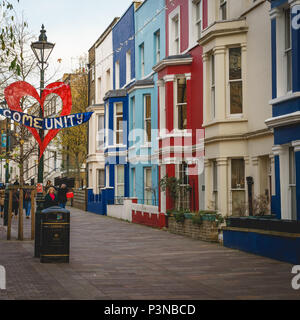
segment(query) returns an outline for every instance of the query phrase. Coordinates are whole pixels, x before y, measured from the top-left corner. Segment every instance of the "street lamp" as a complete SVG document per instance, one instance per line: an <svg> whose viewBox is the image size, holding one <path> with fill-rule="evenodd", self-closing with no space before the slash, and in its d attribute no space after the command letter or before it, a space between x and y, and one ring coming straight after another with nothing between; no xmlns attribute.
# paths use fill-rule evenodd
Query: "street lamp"
<svg viewBox="0 0 300 320"><path fill-rule="evenodd" d="M8 224L8 207L9 193L8 189L9 179L9 162L8 158L9 146L10 141L9 140L9 122L10 124L9 118L6 118L6 156L5 175L5 193L4 212L4 226L7 226ZM6 100L5 100L0 103L0 104L4 106L7 110L7 104Z"/></svg>
<svg viewBox="0 0 300 320"><path fill-rule="evenodd" d="M45 71L48 66L47 62L50 55L55 45L47 41L46 31L44 28L43 24L40 32L39 41L34 42L30 45L38 61L38 65L40 69L40 95L41 97L43 92L45 83L44 79L44 75ZM40 214L43 209L43 194L42 190L38 190L36 202L37 202L37 207L35 221L35 257L40 257L40 248L39 244L40 238ZM44 156L40 157L41 153L40 147L39 149L39 153L38 176L37 184L43 185L44 158ZM44 139L44 131L40 128L39 135L42 142ZM43 118L43 111L40 106L39 118Z"/></svg>

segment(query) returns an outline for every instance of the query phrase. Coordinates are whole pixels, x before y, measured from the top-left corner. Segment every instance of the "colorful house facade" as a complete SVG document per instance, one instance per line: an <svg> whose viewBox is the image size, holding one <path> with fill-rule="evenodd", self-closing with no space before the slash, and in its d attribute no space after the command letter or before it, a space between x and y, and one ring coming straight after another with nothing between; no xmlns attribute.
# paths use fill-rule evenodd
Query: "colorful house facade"
<svg viewBox="0 0 300 320"><path fill-rule="evenodd" d="M135 61L136 81L128 88L129 98L129 146L128 157L130 164L129 174L130 178L130 197L137 198L137 203L158 206L158 161L157 157L158 143L157 139L158 133L158 119L157 104L158 98L157 75L151 68L165 57L165 17L164 0L145 0L135 13L135 47L136 57Z"/></svg>
<svg viewBox="0 0 300 320"><path fill-rule="evenodd" d="M172 177L177 178L183 190L190 190L180 193L177 205L167 190L160 189L159 198L159 211L163 213L175 208L196 211L204 208L204 175L201 162L203 155L203 143L204 133L202 129L203 117L203 76L202 49L197 43L202 31L207 25L207 0L197 1L187 0L167 0L165 16L166 22L166 57L156 64L153 69L158 75L159 96L157 113L158 111L159 145L158 155L159 161L159 180Z"/></svg>
<svg viewBox="0 0 300 320"><path fill-rule="evenodd" d="M251 205L254 201L265 204L265 214L270 214L270 200L275 191L274 174L274 161L272 152L273 138L272 132L265 124L265 120L269 118L271 114L269 103L271 95L271 66L270 62L271 46L269 45L270 33L268 17L270 6L266 1L252 1L240 0L238 6L235 0L221 1L212 0L208 2L208 27L202 32L199 43L203 48L204 78L204 103L205 153L205 209L213 209L218 211L224 216L254 215L256 209Z"/></svg>
<svg viewBox="0 0 300 320"><path fill-rule="evenodd" d="M275 161L276 184L275 193L273 197L272 208L278 219L300 220L300 93L300 33L299 29L300 25L299 17L300 5L299 1L271 1L271 12L270 10L271 24L272 58L272 99L270 103L273 109L272 116L266 122L269 128L273 129L274 133L274 145L273 149Z"/></svg>
<svg viewBox="0 0 300 320"><path fill-rule="evenodd" d="M104 148L105 158L105 180L106 188L110 188L114 198L109 200L111 204L122 204L125 197L129 197L129 163L127 158L128 154L128 136L129 106L127 88L135 79L135 11L141 2L133 2L116 24L114 26L112 30L113 46L113 90L108 91L104 97L105 105L105 144Z"/></svg>

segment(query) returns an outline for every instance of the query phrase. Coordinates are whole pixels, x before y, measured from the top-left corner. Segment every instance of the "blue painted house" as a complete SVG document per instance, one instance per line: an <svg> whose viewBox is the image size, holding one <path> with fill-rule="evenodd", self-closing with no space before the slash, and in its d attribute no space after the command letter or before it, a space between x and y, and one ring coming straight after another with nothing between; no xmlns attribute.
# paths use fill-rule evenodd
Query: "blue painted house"
<svg viewBox="0 0 300 320"><path fill-rule="evenodd" d="M275 189L276 193L272 200L272 210L276 215L278 219L300 220L300 28L300 6L298 1L279 0L273 1L271 3L271 10L270 14L271 18L272 44L272 99L270 103L272 104L273 114L272 118L266 121L268 127L274 129L274 145L273 150L275 163L276 185Z"/></svg>
<svg viewBox="0 0 300 320"><path fill-rule="evenodd" d="M135 11L141 3L133 2L119 20L114 26L112 31L113 37L113 90L108 91L104 97L105 107L105 128L106 132L105 136L105 183L107 189L112 189L112 195L113 199L110 199L109 203L122 204L125 197L129 197L129 164L127 160L128 144L128 129L129 109L127 88L135 79Z"/></svg>
<svg viewBox="0 0 300 320"><path fill-rule="evenodd" d="M128 90L129 96L129 149L128 156L129 160L130 196L138 199L138 203L158 206L158 200L158 115L157 108L158 98L157 75L152 69L157 63L165 57L165 19L164 0L146 0L142 4L136 11L135 16L135 47L136 57L135 61L136 81L132 84Z"/></svg>

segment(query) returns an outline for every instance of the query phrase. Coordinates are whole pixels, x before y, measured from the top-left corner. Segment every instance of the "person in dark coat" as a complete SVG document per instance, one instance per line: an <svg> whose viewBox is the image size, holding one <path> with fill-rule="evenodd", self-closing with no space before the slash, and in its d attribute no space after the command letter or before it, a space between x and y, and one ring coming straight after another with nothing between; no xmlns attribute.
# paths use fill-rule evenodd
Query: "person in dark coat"
<svg viewBox="0 0 300 320"><path fill-rule="evenodd" d="M19 209L19 190L17 189L13 191L12 202L12 210L14 213L15 217L17 217Z"/></svg>
<svg viewBox="0 0 300 320"><path fill-rule="evenodd" d="M60 188L58 190L58 204L61 208L65 208L65 207L67 200L67 195L66 195L68 191L66 184L62 184Z"/></svg>
<svg viewBox="0 0 300 320"><path fill-rule="evenodd" d="M54 187L50 187L44 199L44 209L54 206L57 206L58 204L58 198L55 192L55 188Z"/></svg>

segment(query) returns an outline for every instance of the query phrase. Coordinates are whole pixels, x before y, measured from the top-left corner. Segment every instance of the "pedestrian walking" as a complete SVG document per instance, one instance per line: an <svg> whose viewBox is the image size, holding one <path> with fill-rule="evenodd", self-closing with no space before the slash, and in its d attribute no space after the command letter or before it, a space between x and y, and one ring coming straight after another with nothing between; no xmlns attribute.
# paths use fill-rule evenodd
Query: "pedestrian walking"
<svg viewBox="0 0 300 320"><path fill-rule="evenodd" d="M65 208L67 201L67 195L68 189L66 185L67 184L62 184L60 188L58 190L58 204L61 208Z"/></svg>
<svg viewBox="0 0 300 320"><path fill-rule="evenodd" d="M48 191L44 199L44 209L54 206L57 206L58 204L58 198L55 192L55 188L51 186L52 187L49 187Z"/></svg>
<svg viewBox="0 0 300 320"><path fill-rule="evenodd" d="M30 218L31 206L31 192L30 190L25 188L24 190L23 188L23 206L25 210L26 215L26 219L28 219ZM29 186L29 184L25 184L25 186Z"/></svg>
<svg viewBox="0 0 300 320"><path fill-rule="evenodd" d="M5 196L5 188L3 185L0 190L0 215L2 219L3 217L4 208Z"/></svg>
<svg viewBox="0 0 300 320"><path fill-rule="evenodd" d="M12 203L12 210L15 216L16 217L17 217L19 209L19 191L20 190L17 189L13 190Z"/></svg>

